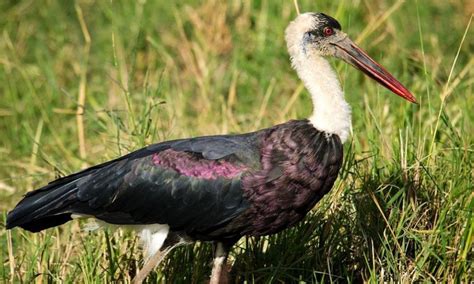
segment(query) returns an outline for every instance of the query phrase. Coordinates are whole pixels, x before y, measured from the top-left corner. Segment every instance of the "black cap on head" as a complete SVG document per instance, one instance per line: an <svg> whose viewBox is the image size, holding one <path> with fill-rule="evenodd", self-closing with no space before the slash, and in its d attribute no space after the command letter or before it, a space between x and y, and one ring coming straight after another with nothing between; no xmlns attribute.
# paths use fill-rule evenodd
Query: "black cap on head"
<svg viewBox="0 0 474 284"><path fill-rule="evenodd" d="M329 26L335 29L341 30L341 26L339 22L335 19L334 18L323 13L314 13L314 17L316 17L321 24L325 26Z"/></svg>

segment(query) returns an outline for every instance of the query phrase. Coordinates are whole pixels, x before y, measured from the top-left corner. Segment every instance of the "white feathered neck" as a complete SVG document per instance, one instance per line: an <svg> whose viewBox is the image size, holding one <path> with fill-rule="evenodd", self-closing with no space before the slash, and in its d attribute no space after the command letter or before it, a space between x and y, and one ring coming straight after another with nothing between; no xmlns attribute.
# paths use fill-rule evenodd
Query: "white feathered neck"
<svg viewBox="0 0 474 284"><path fill-rule="evenodd" d="M296 70L299 76L310 93L313 105L313 114L308 118L315 128L319 130L338 135L343 143L348 139L351 129L351 108L345 100L343 92L335 73L327 60L322 57L316 57L314 58L309 58L304 62L293 59L293 66Z"/></svg>
<svg viewBox="0 0 474 284"><path fill-rule="evenodd" d="M286 31L286 37L287 45L293 67L311 95L313 106L313 114L308 118L316 129L329 133L338 135L343 143L349 136L351 129L351 111L350 107L345 100L343 92L338 79L329 62L315 51L305 46L303 40L303 35L314 20L310 14L302 14L294 21L289 25Z"/></svg>

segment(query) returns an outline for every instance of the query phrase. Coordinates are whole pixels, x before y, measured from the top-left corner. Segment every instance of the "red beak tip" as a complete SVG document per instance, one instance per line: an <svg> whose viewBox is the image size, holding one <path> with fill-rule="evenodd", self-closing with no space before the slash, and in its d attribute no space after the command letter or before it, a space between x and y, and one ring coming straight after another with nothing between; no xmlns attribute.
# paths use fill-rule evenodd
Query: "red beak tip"
<svg viewBox="0 0 474 284"><path fill-rule="evenodd" d="M414 104L419 105L419 104L416 99L411 93L407 98L410 102Z"/></svg>

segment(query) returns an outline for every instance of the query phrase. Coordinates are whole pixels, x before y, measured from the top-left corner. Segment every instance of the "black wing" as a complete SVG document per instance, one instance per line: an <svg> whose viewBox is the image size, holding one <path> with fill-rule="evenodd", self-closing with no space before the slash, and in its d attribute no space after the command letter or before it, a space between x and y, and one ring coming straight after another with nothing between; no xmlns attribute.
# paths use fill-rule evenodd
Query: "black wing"
<svg viewBox="0 0 474 284"><path fill-rule="evenodd" d="M259 167L258 132L244 135L207 136L189 139L170 141L152 145L117 159L57 180L38 190L28 193L22 201L7 215L7 228L18 226L31 231L38 231L64 223L71 219L71 214L79 214L90 215L113 224L149 224L153 223L168 224L172 230L183 230L192 234L204 234L231 220L248 207L248 202L244 199L240 177L247 171Z"/></svg>

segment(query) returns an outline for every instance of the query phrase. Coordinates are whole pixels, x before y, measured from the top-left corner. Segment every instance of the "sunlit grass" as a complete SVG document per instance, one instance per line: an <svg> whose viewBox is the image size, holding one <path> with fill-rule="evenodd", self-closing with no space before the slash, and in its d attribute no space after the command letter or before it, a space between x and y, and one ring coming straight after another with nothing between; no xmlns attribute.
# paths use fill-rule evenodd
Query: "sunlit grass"
<svg viewBox="0 0 474 284"><path fill-rule="evenodd" d="M129 281L142 264L141 253L134 233L119 231L84 232L78 221L34 235L21 230L4 231L5 214L25 193L57 177L118 156L148 144L174 138L211 134L247 132L294 118L305 118L311 111L309 98L290 66L283 37L284 28L296 14L292 1L228 1L206 0L174 4L170 1L77 1L73 4L61 1L0 3L0 204L2 218L0 229L0 280L17 282L54 281L90 283ZM474 68L471 17L474 7L467 1L300 1L300 11L321 10L339 19L345 31L407 86L417 97L420 105L410 105L345 64L334 62L353 111L353 136L345 145L345 161L339 179L330 194L321 201L303 223L274 237L241 239L230 257L233 281L256 283L276 282L383 281L406 282L420 281L469 282L474 280L473 158L474 108L472 104ZM209 277L212 251L209 244L178 248L150 277L150 281L202 283Z"/></svg>

